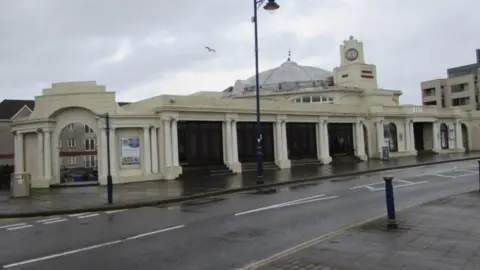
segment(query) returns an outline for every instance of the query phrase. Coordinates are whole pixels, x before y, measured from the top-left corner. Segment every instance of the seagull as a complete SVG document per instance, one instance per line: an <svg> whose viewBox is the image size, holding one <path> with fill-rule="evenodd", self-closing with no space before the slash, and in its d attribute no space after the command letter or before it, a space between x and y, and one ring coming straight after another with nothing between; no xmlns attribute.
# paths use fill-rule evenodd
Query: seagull
<svg viewBox="0 0 480 270"><path fill-rule="evenodd" d="M209 52L213 52L215 53L217 52L213 49L207 46L205 47Z"/></svg>

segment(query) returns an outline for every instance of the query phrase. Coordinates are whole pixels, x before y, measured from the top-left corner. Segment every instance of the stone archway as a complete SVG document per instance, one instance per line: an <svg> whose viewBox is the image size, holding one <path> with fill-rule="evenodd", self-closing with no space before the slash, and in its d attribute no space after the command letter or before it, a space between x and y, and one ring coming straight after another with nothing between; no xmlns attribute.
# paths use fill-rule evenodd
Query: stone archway
<svg viewBox="0 0 480 270"><path fill-rule="evenodd" d="M468 129L466 125L467 124L461 123L461 127L462 141L463 146L466 152L469 151L469 136Z"/></svg>
<svg viewBox="0 0 480 270"><path fill-rule="evenodd" d="M79 182L98 182L98 168L97 141L98 139L93 129L86 124L76 122L74 123L70 123L61 130L58 137L58 157L60 169L59 177L60 183Z"/></svg>
<svg viewBox="0 0 480 270"><path fill-rule="evenodd" d="M98 181L98 172L102 165L99 148L100 132L99 125L96 114L87 109L78 107L64 108L52 114L50 118L56 122L52 138L52 159L53 177L52 184L56 184L75 181Z"/></svg>

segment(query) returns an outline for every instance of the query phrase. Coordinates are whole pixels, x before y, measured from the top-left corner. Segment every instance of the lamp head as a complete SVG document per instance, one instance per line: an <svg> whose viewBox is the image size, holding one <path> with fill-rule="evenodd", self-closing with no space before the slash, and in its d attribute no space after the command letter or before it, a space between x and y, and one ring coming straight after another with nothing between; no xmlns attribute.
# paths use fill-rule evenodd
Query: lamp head
<svg viewBox="0 0 480 270"><path fill-rule="evenodd" d="M264 9L268 11L273 11L279 9L280 7L276 2L275 0L268 0L268 2L269 3L265 4Z"/></svg>

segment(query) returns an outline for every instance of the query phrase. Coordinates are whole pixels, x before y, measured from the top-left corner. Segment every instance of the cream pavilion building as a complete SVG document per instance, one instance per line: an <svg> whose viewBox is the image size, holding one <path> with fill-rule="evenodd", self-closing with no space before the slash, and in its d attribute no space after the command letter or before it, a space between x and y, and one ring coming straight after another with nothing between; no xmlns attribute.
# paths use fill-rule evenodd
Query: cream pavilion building
<svg viewBox="0 0 480 270"><path fill-rule="evenodd" d="M111 148L111 171L114 183L122 183L161 179L172 180L192 170L238 173L255 166L255 86L253 77L246 80L240 80L223 92L200 92L187 96L162 95L121 106L117 104L115 93L92 81L56 83L35 98L35 108L28 116L16 119L12 124L15 141L15 171L31 173L33 187L44 188L60 182L62 172L59 160L59 135L62 130L74 122L90 127L96 137L99 183L105 185L107 170L107 147ZM363 43L351 37L340 46L340 65L332 71L301 65L289 59L279 67L260 73L261 96L262 145L266 169L285 169L304 163L358 162L386 157L393 158L428 153L449 153L480 149L480 140L471 140L480 136L480 113L466 112L456 108L439 108L432 106L400 105L399 98L402 92L398 90L387 90L378 87L376 66L365 62ZM106 124L104 114L110 115L110 145L106 144Z"/></svg>

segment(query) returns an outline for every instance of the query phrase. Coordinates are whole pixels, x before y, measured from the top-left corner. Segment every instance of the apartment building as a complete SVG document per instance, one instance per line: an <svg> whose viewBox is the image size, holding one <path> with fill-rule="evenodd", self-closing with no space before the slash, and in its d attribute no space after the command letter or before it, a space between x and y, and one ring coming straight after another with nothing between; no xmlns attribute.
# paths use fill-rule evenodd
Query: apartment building
<svg viewBox="0 0 480 270"><path fill-rule="evenodd" d="M468 111L475 110L480 110L480 105L479 94L480 84L478 79L480 75L480 49L476 49L476 63L466 65L447 69L447 78L425 81L421 83L422 95L422 101L423 105L435 105L441 108L448 108L457 107Z"/></svg>
<svg viewBox="0 0 480 270"><path fill-rule="evenodd" d="M66 168L95 168L97 165L97 139L91 127L78 123L71 123L62 130L59 137L58 147L60 148L60 165ZM34 109L35 105L35 100L19 100L5 99L0 104L0 165L14 165L14 136L10 125L12 121L20 118L29 116ZM120 106L130 103L120 102Z"/></svg>

